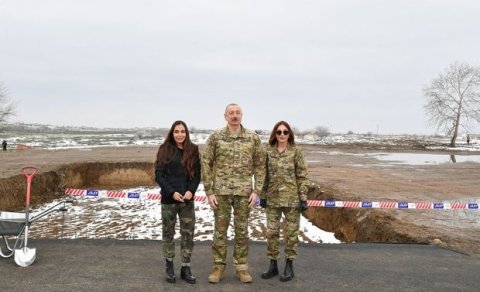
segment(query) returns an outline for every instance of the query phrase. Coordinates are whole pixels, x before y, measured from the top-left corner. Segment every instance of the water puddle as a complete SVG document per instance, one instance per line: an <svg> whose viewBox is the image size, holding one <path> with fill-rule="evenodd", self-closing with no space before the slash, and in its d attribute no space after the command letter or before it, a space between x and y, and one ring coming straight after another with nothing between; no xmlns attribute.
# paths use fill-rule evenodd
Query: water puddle
<svg viewBox="0 0 480 292"><path fill-rule="evenodd" d="M480 163L480 155L461 155L435 154L413 153L370 153L366 155L372 157L384 162L388 162L390 164L397 164L420 165L440 164L447 163L452 163L471 162Z"/></svg>

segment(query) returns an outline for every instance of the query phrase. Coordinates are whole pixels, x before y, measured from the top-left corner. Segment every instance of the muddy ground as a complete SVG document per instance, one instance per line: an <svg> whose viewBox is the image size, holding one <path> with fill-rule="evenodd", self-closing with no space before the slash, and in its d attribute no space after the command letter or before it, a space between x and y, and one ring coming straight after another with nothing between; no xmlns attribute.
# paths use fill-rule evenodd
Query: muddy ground
<svg viewBox="0 0 480 292"><path fill-rule="evenodd" d="M312 186L309 195L310 199L355 200L395 200L413 202L427 202L465 200L470 201L478 200L480 196L479 184L480 168L478 163L451 163L419 166L387 164L361 154L372 152L400 151L429 153L424 150L406 147L389 149L358 145L332 146L304 145L312 182ZM43 194L32 199L34 204L40 204L62 195L65 187L80 188L93 187L111 189L144 185L154 185L152 167L157 147L118 147L107 148L52 150L31 149L19 152L11 151L0 153L0 211L19 211L24 207L25 193L25 180L20 173L21 167L31 164L39 168L40 173L34 180L32 193ZM377 210L329 208L310 208L306 216L315 224L325 230L335 232L337 238L347 242L428 243L480 257L480 210L459 211L447 210Z"/></svg>

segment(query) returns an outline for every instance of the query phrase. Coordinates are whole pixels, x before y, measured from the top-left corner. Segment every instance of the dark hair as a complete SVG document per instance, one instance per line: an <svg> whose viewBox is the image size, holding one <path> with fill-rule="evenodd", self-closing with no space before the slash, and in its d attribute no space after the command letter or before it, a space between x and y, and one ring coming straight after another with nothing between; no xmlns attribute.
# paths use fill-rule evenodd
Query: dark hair
<svg viewBox="0 0 480 292"><path fill-rule="evenodd" d="M290 126L287 122L283 121L280 121L276 123L271 133L269 140L269 145L273 145L277 143L276 132L278 129L280 125L284 125L288 130L289 131L288 142L289 144L294 145L295 143L294 138L294 134Z"/></svg>
<svg viewBox="0 0 480 292"><path fill-rule="evenodd" d="M187 134L183 143L183 154L181 160L182 165L184 166L189 176L192 178L195 176L195 164L197 160L199 155L198 146L191 142L188 128L185 122L178 120L173 123L166 138L159 148L157 154L157 158L155 164L155 166L159 165L168 166L174 157L177 150L177 146L173 136L174 128L179 125L183 125Z"/></svg>

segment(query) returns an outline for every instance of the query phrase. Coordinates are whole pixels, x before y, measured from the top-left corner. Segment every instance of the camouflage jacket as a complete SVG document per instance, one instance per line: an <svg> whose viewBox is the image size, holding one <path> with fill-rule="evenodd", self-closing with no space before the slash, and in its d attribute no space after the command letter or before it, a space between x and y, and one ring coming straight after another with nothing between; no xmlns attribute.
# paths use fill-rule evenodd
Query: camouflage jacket
<svg viewBox="0 0 480 292"><path fill-rule="evenodd" d="M241 126L240 132L235 134L231 134L227 127L216 131L209 136L202 159L202 177L207 195L213 194L218 195L229 195L248 196L253 192L260 194L261 189L265 176L265 155L263 146L257 134Z"/></svg>
<svg viewBox="0 0 480 292"><path fill-rule="evenodd" d="M281 153L277 153L276 144L267 148L266 155L266 175L265 180L260 197L267 199L267 205L274 207L295 207L299 205L300 200L307 200L307 195L309 184L307 169L305 159L302 151L300 147L296 145L292 145L288 144L286 150Z"/></svg>

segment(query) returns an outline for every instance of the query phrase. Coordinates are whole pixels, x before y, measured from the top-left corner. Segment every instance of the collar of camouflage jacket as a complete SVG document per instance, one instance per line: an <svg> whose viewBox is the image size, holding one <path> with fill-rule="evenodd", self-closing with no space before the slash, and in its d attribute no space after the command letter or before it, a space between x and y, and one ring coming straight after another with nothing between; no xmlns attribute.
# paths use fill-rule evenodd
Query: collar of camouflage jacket
<svg viewBox="0 0 480 292"><path fill-rule="evenodd" d="M228 126L225 127L223 131L223 134L227 136L234 137L245 137L246 135L246 129L242 126L244 125L240 125L240 131L236 133L233 133L229 130Z"/></svg>

